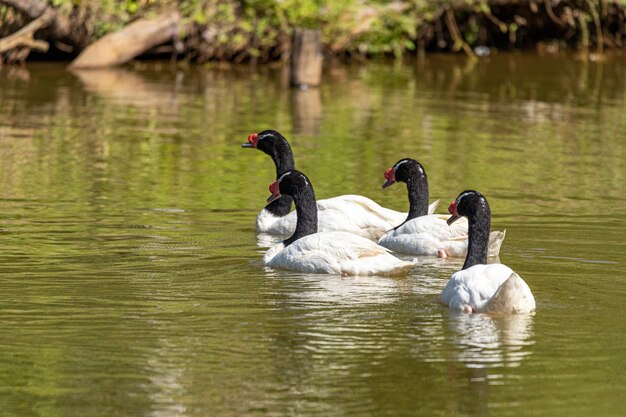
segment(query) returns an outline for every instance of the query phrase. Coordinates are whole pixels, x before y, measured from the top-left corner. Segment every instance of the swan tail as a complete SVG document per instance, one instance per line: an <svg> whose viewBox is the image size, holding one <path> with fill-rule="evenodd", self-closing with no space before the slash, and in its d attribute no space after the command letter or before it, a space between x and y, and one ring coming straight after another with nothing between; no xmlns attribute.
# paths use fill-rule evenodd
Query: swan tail
<svg viewBox="0 0 626 417"><path fill-rule="evenodd" d="M438 207L440 203L440 200L438 199L429 205L428 210L428 214L434 214Z"/></svg>
<svg viewBox="0 0 626 417"><path fill-rule="evenodd" d="M505 238L506 234L506 228L503 232L498 231L490 232L488 247L488 257L495 257L499 256L501 246Z"/></svg>
<svg viewBox="0 0 626 417"><path fill-rule="evenodd" d="M530 289L526 283L517 273L513 272L506 281L504 281L493 296L489 300L486 305L484 310L487 312L501 313L518 314L528 313L534 311L536 306L534 298Z"/></svg>

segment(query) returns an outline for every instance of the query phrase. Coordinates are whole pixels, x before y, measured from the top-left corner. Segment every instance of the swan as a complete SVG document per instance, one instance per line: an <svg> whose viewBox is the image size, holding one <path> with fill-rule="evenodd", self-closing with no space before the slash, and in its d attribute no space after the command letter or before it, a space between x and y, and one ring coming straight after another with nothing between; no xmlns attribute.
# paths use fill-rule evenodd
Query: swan
<svg viewBox="0 0 626 417"><path fill-rule="evenodd" d="M427 214L429 193L427 176L423 167L418 161L410 158L403 158L385 172L386 181L381 188L385 189L397 182L403 182L407 185L410 208L407 216L403 223L383 235L378 242L382 246L397 252L413 255L419 255L444 257L463 257L467 254L468 242L468 222L464 218L450 226L446 222L449 215ZM489 256L497 256L506 232L493 232L490 237L489 248Z"/></svg>
<svg viewBox="0 0 626 417"><path fill-rule="evenodd" d="M346 231L376 241L388 230L405 218L406 214L385 208L369 198L357 195L343 195L317 201L319 215L318 220L318 230L323 231ZM243 143L242 147L259 149L270 156L276 165L276 179L287 171L295 169L295 165L291 148L288 142L279 132L272 130L266 130L248 136L248 143ZM256 232L284 236L289 236L296 228L296 212L290 212L292 201L291 197L286 196L267 205L258 215L256 221ZM438 205L439 201L435 201L429 208L430 212L434 212Z"/></svg>
<svg viewBox="0 0 626 417"><path fill-rule="evenodd" d="M404 261L395 257L386 249L363 237L343 231L318 232L318 215L313 187L307 177L297 170L291 170L284 173L270 185L271 196L267 199L269 203L286 196L292 197L295 203L297 215L297 223L292 236L268 249L264 256L264 264L269 267L312 273L322 273L348 275L395 275L404 273L413 267L417 261Z"/></svg>
<svg viewBox="0 0 626 417"><path fill-rule="evenodd" d="M488 241L491 221L491 212L486 198L478 192L473 190L468 190L460 194L455 201L450 204L449 209L451 216L446 222L451 225L463 216L469 220L469 246L467 255L462 269L451 276L441 295L441 302L453 309L468 313L477 312L510 313L527 313L535 310L535 301L530 289L524 280L508 266L499 263L487 264Z"/></svg>

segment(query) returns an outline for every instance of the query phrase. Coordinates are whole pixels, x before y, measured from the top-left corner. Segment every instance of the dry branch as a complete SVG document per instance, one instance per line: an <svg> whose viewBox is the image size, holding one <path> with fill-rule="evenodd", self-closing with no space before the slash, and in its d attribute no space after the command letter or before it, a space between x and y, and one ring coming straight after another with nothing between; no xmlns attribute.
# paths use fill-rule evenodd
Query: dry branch
<svg viewBox="0 0 626 417"><path fill-rule="evenodd" d="M601 24L599 14L595 6L591 0L585 0L589 8L594 22L596 33L597 45L596 47L599 54L603 53L603 43L604 45L603 33Z"/></svg>
<svg viewBox="0 0 626 417"><path fill-rule="evenodd" d="M454 42L454 48L457 50L463 49L466 54L471 57L476 57L473 51L471 48L464 40L459 29L454 16L454 12L448 7L445 14L446 24L448 28L450 34Z"/></svg>
<svg viewBox="0 0 626 417"><path fill-rule="evenodd" d="M50 24L54 17L51 12L46 12L15 33L0 40L0 54L3 54L11 50L21 47L25 47L29 49L35 49L43 52L47 51L49 46L47 42L41 40L37 40L33 38L34 33Z"/></svg>
<svg viewBox="0 0 626 417"><path fill-rule="evenodd" d="M83 41L78 35L72 32L69 17L63 15L54 8L50 7L46 1L36 0L0 0L0 4L12 7L28 18L31 19L37 19L47 13L51 15L50 27L55 38L60 39L65 39L76 45L82 45Z"/></svg>
<svg viewBox="0 0 626 417"><path fill-rule="evenodd" d="M546 12L548 16L551 20L557 24L562 27L566 25L566 23L557 16L556 15L552 7L551 0L545 0L544 3Z"/></svg>

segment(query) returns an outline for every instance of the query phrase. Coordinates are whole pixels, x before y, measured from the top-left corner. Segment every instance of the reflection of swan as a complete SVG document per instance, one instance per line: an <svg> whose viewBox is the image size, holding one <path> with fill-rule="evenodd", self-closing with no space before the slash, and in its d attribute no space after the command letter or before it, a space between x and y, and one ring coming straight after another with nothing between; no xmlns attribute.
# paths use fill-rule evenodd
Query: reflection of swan
<svg viewBox="0 0 626 417"><path fill-rule="evenodd" d="M321 279L319 275L297 273L298 283L288 294L289 300L299 300L299 302L289 303L300 307L305 304L312 304L317 306L328 303L340 304L342 307L349 306L373 304L388 304L396 301L400 293L405 292L400 288L404 285L410 285L404 280L395 278L375 276L350 276L344 277L337 275L328 275ZM266 268L266 275L268 279L276 278L281 285L286 282L285 277L294 276L294 272L282 271Z"/></svg>
<svg viewBox="0 0 626 417"><path fill-rule="evenodd" d="M152 417L158 417L177 416L181 417L188 416L187 410L183 400L187 392L187 388L185 385L185 367L175 362L173 364L163 359L171 355L173 349L169 345L171 344L169 340L159 340L164 346L155 348L147 359L146 367L149 373L148 379L152 388L150 391L149 398L154 406L149 415ZM180 349L179 345L176 349Z"/></svg>
<svg viewBox="0 0 626 417"><path fill-rule="evenodd" d="M284 239L281 236L273 235L265 233L261 233L257 235L257 246L261 248L268 248L278 243Z"/></svg>
<svg viewBox="0 0 626 417"><path fill-rule="evenodd" d="M451 312L449 326L456 334L451 338L458 350L458 359L468 366L477 368L503 366L512 367L519 366L523 358L532 353L526 347L533 344L533 314L527 314L492 316L484 314L476 314L470 315Z"/></svg>

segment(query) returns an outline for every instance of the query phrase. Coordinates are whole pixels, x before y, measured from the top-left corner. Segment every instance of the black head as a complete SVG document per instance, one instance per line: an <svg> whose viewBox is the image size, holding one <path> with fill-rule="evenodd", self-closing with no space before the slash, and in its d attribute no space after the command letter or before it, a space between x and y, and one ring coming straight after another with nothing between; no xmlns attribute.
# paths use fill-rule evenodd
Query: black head
<svg viewBox="0 0 626 417"><path fill-rule="evenodd" d="M265 130L259 133L250 134L248 137L248 143L242 144L242 147L252 148L256 148L271 156L274 155L277 150L286 149L291 152L290 146L286 139L278 132L273 130Z"/></svg>
<svg viewBox="0 0 626 417"><path fill-rule="evenodd" d="M268 204L284 195L293 197L301 193L305 190L312 190L312 186L308 178L302 172L295 170L290 170L281 175L277 180L270 184L269 189L272 194L268 199Z"/></svg>
<svg viewBox="0 0 626 417"><path fill-rule="evenodd" d="M392 167L386 170L384 175L387 181L383 184L382 188L384 189L398 182L408 183L412 180L422 178L427 179L424 169L420 163L413 159L409 158L405 158L400 160Z"/></svg>
<svg viewBox="0 0 626 417"><path fill-rule="evenodd" d="M478 192L473 190L466 190L459 195L455 201L451 203L448 209L451 215L447 222L450 225L464 215L468 220L468 252L462 269L467 269L474 265L487 263L489 240L491 221L491 212L486 198Z"/></svg>
<svg viewBox="0 0 626 417"><path fill-rule="evenodd" d="M464 216L471 220L475 215L478 212L486 212L490 213L489 205L485 197L480 193L474 190L466 190L460 194L455 201L450 204L448 210L451 216L447 221L449 225L461 217Z"/></svg>
<svg viewBox="0 0 626 417"><path fill-rule="evenodd" d="M295 168L295 164L292 151L290 146L286 139L279 133L273 130L266 130L256 134L252 134L248 136L248 143L242 145L242 147L253 148L257 148L270 156L275 164L276 170L276 178L286 172Z"/></svg>

